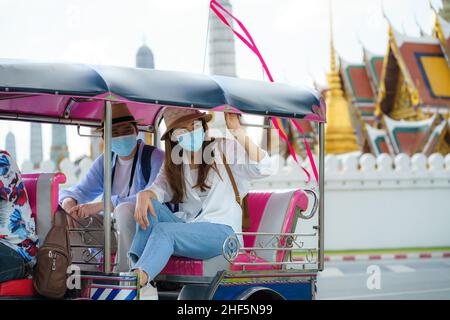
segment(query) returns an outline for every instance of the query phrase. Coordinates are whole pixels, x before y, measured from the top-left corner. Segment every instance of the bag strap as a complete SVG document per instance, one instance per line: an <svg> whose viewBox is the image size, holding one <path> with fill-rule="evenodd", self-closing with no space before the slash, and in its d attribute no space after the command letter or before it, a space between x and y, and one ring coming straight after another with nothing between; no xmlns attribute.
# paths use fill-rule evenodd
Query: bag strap
<svg viewBox="0 0 450 320"><path fill-rule="evenodd" d="M242 206L241 200L240 196L234 176L228 164L225 156L223 152L221 152L224 165L230 180L235 194L235 198L237 203L241 206Z"/></svg>

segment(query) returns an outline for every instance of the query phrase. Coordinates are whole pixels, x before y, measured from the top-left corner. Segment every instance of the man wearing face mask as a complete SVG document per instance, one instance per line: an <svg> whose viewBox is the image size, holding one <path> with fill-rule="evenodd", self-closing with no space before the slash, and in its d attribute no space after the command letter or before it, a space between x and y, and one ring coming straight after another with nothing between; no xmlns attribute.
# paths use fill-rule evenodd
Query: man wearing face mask
<svg viewBox="0 0 450 320"><path fill-rule="evenodd" d="M164 152L152 146L147 145L141 140L137 138L138 133L137 122L130 112L126 104L122 103L113 104L112 111L112 171L111 175L112 181L112 194L111 201L120 237L119 244L119 271L128 271L126 254L129 249L135 230L134 212L137 193L151 186L159 171L164 158ZM103 200L102 202L104 177L103 154L95 160L85 177L76 186L60 191L59 198L62 206L70 215L77 217L79 221L102 221ZM76 234L76 239L70 239L76 243L86 241L86 237ZM93 238L100 240L103 236L92 234ZM69 224L75 227L69 218ZM98 130L103 132L103 127Z"/></svg>

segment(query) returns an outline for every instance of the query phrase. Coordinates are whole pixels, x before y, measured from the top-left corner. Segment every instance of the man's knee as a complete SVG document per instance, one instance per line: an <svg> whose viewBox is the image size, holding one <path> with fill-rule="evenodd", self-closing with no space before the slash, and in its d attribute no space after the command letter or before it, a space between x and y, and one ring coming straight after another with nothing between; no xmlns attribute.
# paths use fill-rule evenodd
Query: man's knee
<svg viewBox="0 0 450 320"><path fill-rule="evenodd" d="M114 211L116 215L125 215L134 214L135 208L135 204L133 203L121 203L116 207Z"/></svg>
<svg viewBox="0 0 450 320"><path fill-rule="evenodd" d="M124 226L133 225L133 227L135 223L134 218L135 204L133 203L122 203L115 208L114 212L115 218L119 227Z"/></svg>

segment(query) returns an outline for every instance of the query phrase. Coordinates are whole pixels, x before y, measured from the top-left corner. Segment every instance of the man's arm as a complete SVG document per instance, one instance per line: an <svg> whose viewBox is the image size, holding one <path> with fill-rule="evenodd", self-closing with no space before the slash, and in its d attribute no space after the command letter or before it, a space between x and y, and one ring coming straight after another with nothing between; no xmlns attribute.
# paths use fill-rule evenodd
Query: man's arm
<svg viewBox="0 0 450 320"><path fill-rule="evenodd" d="M103 193L103 154L96 159L87 173L78 184L71 187L67 189L61 190L59 194L59 200L63 205L65 201L68 206L72 206L74 201L76 206L76 204L86 203L92 201L96 198Z"/></svg>

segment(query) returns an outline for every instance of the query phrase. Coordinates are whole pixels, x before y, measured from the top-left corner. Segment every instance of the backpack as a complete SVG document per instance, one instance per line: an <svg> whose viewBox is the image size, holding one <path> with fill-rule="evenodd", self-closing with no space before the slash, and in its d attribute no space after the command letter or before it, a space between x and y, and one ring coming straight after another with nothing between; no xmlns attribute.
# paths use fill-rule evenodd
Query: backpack
<svg viewBox="0 0 450 320"><path fill-rule="evenodd" d="M67 282L67 269L71 264L71 256L69 234L67 226L66 211L59 206L54 216L52 225L44 241L43 245L39 248L37 256L37 261L33 277L33 286L36 292L43 296L48 298L59 299L63 298L67 289L66 280Z"/></svg>
<svg viewBox="0 0 450 320"><path fill-rule="evenodd" d="M151 158L152 154L155 149L155 147L153 146L144 144L142 152L141 161L141 166L142 174L144 178L145 184L148 184L150 178L151 172Z"/></svg>

